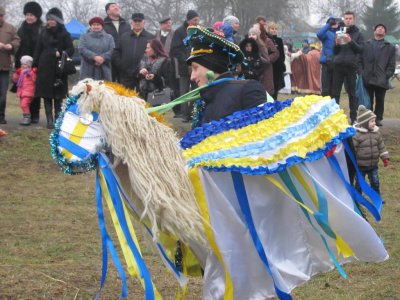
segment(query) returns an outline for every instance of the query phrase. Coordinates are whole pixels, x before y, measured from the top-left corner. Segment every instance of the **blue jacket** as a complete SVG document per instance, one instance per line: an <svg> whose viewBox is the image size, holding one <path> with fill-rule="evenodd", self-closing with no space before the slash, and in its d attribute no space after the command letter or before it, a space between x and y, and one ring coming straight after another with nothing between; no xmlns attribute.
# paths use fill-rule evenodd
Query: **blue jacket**
<svg viewBox="0 0 400 300"><path fill-rule="evenodd" d="M330 28L332 27L328 23L322 27L318 32L317 35L318 39L322 42L322 50L320 54L320 63L323 64L327 62L328 58L333 59L333 55L334 55L333 51L335 43L335 39L336 31L337 29Z"/></svg>

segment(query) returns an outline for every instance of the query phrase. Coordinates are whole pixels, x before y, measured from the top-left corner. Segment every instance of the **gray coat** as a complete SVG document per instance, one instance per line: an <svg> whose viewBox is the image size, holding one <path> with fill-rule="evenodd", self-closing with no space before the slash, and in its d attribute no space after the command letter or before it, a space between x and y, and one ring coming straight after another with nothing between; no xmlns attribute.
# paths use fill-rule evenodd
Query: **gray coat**
<svg viewBox="0 0 400 300"><path fill-rule="evenodd" d="M87 78L91 78L97 80L103 80L110 81L112 80L111 71L111 59L113 50L115 46L114 41L112 36L104 31L97 32L89 31L80 37L79 45L79 49L81 57L80 80ZM102 56L105 61L101 66L95 66L93 58L96 56Z"/></svg>

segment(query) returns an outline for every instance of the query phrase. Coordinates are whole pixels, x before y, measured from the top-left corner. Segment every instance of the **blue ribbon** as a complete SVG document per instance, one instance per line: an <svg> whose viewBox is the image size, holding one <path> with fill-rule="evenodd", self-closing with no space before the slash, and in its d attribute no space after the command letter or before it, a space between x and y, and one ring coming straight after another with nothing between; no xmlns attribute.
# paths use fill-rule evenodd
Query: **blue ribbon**
<svg viewBox="0 0 400 300"><path fill-rule="evenodd" d="M99 156L99 165L104 175L116 212L122 230L127 241L129 247L133 254L141 276L143 278L145 287L145 293L146 299L154 299L154 292L150 274L143 259L132 238L127 224L117 184L114 176L109 167L107 163L104 159L103 154Z"/></svg>
<svg viewBox="0 0 400 300"><path fill-rule="evenodd" d="M327 235L334 239L336 238L328 223L327 213L327 209L326 204L324 206L323 202L327 203L324 196L321 200L322 193L318 194L319 207L319 211L314 213L313 215L317 222L321 227ZM300 207L310 224L313 228L319 235L323 242L326 248L331 259L338 270L338 271L343 278L346 278L347 276L345 272L333 254L325 238L315 226L311 220L308 212L304 208L300 206ZM281 178L297 201L304 204L304 203L293 182L287 170L286 170L279 173L280 178Z"/></svg>
<svg viewBox="0 0 400 300"><path fill-rule="evenodd" d="M99 154L101 155L103 160L107 163L108 169L111 171L116 183L119 190L126 201L126 202L138 218L140 218L140 216L137 212L135 208L132 204L132 202L122 187L119 181L117 176L112 168L110 168L110 162L107 156L102 153ZM179 272L174 263L170 260L165 251L165 250L160 242L156 242L157 247L165 260L172 269L177 278L181 278L183 274ZM153 238L153 234L151 230L146 224L142 223L141 223L145 228L150 236Z"/></svg>
<svg viewBox="0 0 400 300"><path fill-rule="evenodd" d="M58 139L59 145L60 147L64 148L71 153L77 157L81 158L79 159L84 159L91 155L92 154L85 149L78 145L74 143L68 139L60 135L59 135Z"/></svg>
<svg viewBox="0 0 400 300"><path fill-rule="evenodd" d="M96 179L96 199L99 225L102 241L103 258L102 259L102 275L101 279L100 288L98 292L95 297L96 300L99 298L102 289L104 285L107 273L108 258L108 254L107 249L108 249L116 267L121 279L122 283L122 287L121 298L127 298L127 284L126 279L123 268L118 258L118 256L111 239L108 234L105 226L103 210L102 205L102 194L100 184L99 174L97 172Z"/></svg>
<svg viewBox="0 0 400 300"><path fill-rule="evenodd" d="M279 299L285 299L290 300L292 299L291 295L279 289L275 283L275 279L269 266L268 260L262 244L259 238L253 221L245 187L243 179L242 174L236 172L232 172L231 174L233 181L236 195L242 212L245 218L247 226L257 252L267 271L271 277L274 285L275 291Z"/></svg>
<svg viewBox="0 0 400 300"><path fill-rule="evenodd" d="M80 115L78 111L78 109L79 105L77 104L73 104L69 106L67 110L68 111L78 116ZM91 113L93 117L93 121L97 121L99 117L99 114L95 112L93 112Z"/></svg>

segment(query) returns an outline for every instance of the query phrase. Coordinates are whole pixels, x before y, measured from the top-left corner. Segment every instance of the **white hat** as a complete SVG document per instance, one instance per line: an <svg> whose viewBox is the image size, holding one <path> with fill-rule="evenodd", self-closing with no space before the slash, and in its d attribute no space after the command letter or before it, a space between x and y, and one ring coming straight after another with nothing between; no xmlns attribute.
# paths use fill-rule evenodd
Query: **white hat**
<svg viewBox="0 0 400 300"><path fill-rule="evenodd" d="M20 60L20 63L25 65L32 66L33 60L33 58L31 56L27 55L23 56L22 56Z"/></svg>

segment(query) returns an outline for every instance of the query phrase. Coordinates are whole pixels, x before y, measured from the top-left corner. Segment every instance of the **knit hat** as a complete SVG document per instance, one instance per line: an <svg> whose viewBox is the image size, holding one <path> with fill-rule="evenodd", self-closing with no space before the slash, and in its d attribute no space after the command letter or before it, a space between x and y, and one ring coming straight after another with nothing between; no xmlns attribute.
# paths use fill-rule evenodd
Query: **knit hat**
<svg viewBox="0 0 400 300"><path fill-rule="evenodd" d="M187 29L187 36L184 41L184 43L192 48L190 57L186 60L188 64L195 62L219 74L226 72L231 65L239 64L244 60L244 56L239 47L239 46L218 35L215 34L206 28L201 26L189 26Z"/></svg>
<svg viewBox="0 0 400 300"><path fill-rule="evenodd" d="M190 10L187 12L186 19L188 21L196 17L199 17L198 13L194 10Z"/></svg>
<svg viewBox="0 0 400 300"><path fill-rule="evenodd" d="M20 61L21 65L27 65L31 67L33 62L33 58L32 57L28 55L25 55L21 57Z"/></svg>
<svg viewBox="0 0 400 300"><path fill-rule="evenodd" d="M364 127L368 128L368 122L372 119L376 117L376 116L371 110L367 109L364 105L360 105L358 108L357 115L357 124Z"/></svg>
<svg viewBox="0 0 400 300"><path fill-rule="evenodd" d="M24 6L23 10L23 14L25 15L28 13L29 13L33 14L36 18L40 19L42 15L42 9L40 5L36 2L30 1L32 2L27 2Z"/></svg>
<svg viewBox="0 0 400 300"><path fill-rule="evenodd" d="M223 23L226 23L232 26L232 25L236 23L240 23L238 18L234 16L230 15L232 16L228 16L223 19Z"/></svg>
<svg viewBox="0 0 400 300"><path fill-rule="evenodd" d="M378 28L376 27L382 26L385 30L385 34L387 31L387 27L383 24L379 23L381 24L376 24L374 27L374 31Z"/></svg>
<svg viewBox="0 0 400 300"><path fill-rule="evenodd" d="M64 24L63 15L61 11L61 10L56 7L54 7L49 10L46 15L46 20L47 20L51 19L56 21L56 22L60 24Z"/></svg>
<svg viewBox="0 0 400 300"><path fill-rule="evenodd" d="M221 28L223 24L223 23L222 21L218 21L214 23L212 27L214 31L219 30L221 30Z"/></svg>
<svg viewBox="0 0 400 300"><path fill-rule="evenodd" d="M251 27L248 32L248 34L256 34L259 39L261 33L260 29L259 29L256 27Z"/></svg>
<svg viewBox="0 0 400 300"><path fill-rule="evenodd" d="M96 23L103 25L102 26L104 25L104 21L103 18L97 16L92 18L89 21L89 25L93 25L91 24Z"/></svg>

